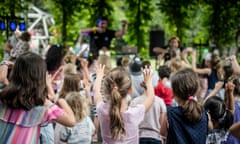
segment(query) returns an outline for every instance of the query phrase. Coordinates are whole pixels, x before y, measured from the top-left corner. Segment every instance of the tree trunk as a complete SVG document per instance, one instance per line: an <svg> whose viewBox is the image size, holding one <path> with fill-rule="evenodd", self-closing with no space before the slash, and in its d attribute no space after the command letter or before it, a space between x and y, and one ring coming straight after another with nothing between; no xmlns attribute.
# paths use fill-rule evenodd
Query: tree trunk
<svg viewBox="0 0 240 144"><path fill-rule="evenodd" d="M64 3L68 1L62 0L62 44L65 45L67 37L67 27L66 29L67 25L67 18L68 14L67 13L67 9L65 5L67 5Z"/></svg>

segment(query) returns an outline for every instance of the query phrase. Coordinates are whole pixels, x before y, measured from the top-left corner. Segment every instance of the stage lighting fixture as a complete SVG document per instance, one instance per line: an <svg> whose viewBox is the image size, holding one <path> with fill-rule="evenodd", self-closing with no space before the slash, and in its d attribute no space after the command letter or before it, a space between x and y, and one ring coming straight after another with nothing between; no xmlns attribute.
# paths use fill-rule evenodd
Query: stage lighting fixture
<svg viewBox="0 0 240 144"><path fill-rule="evenodd" d="M11 31L15 31L17 27L17 26L16 22L12 21L9 23L9 27Z"/></svg>
<svg viewBox="0 0 240 144"><path fill-rule="evenodd" d="M25 31L26 30L26 26L25 22L20 22L19 25L19 30L21 31Z"/></svg>
<svg viewBox="0 0 240 144"><path fill-rule="evenodd" d="M4 21L0 21L0 30L5 30L5 22Z"/></svg>

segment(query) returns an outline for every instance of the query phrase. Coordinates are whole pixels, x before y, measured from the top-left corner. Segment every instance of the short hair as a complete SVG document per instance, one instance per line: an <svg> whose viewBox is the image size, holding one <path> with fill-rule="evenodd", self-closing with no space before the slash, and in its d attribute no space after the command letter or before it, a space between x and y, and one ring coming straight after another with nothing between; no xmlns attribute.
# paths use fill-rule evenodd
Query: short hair
<svg viewBox="0 0 240 144"><path fill-rule="evenodd" d="M30 41L31 37L32 36L28 33L30 32L23 32L20 37L20 39L27 42Z"/></svg>
<svg viewBox="0 0 240 144"><path fill-rule="evenodd" d="M167 66L165 65L161 66L158 68L158 74L161 79L164 78L169 78L171 73L171 69Z"/></svg>
<svg viewBox="0 0 240 144"><path fill-rule="evenodd" d="M101 16L103 17L99 17L96 22L98 24L102 21L107 21L108 23L108 18L105 16Z"/></svg>
<svg viewBox="0 0 240 144"><path fill-rule="evenodd" d="M178 37L174 36L170 38L168 42L169 45L172 40L177 40L179 46L177 47L181 47L181 43Z"/></svg>

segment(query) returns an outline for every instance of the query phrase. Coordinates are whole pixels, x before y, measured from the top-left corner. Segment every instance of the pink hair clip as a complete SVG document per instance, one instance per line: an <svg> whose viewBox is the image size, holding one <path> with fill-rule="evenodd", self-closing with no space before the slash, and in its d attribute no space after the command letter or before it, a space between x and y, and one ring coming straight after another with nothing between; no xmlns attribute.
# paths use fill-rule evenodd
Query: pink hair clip
<svg viewBox="0 0 240 144"><path fill-rule="evenodd" d="M194 97L193 96L189 96L188 99L189 100L194 100Z"/></svg>
<svg viewBox="0 0 240 144"><path fill-rule="evenodd" d="M118 87L116 86L114 86L113 89L118 90Z"/></svg>

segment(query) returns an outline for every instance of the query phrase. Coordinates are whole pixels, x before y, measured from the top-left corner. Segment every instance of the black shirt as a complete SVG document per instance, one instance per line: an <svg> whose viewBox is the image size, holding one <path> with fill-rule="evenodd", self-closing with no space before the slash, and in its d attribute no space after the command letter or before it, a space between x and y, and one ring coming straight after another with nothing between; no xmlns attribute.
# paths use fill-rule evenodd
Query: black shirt
<svg viewBox="0 0 240 144"><path fill-rule="evenodd" d="M90 39L90 48L93 50L97 50L97 51L101 49L101 48L105 46L106 47L109 49L111 41L115 36L115 32L117 32L113 30L109 30L107 29L104 33L92 32L89 33Z"/></svg>

